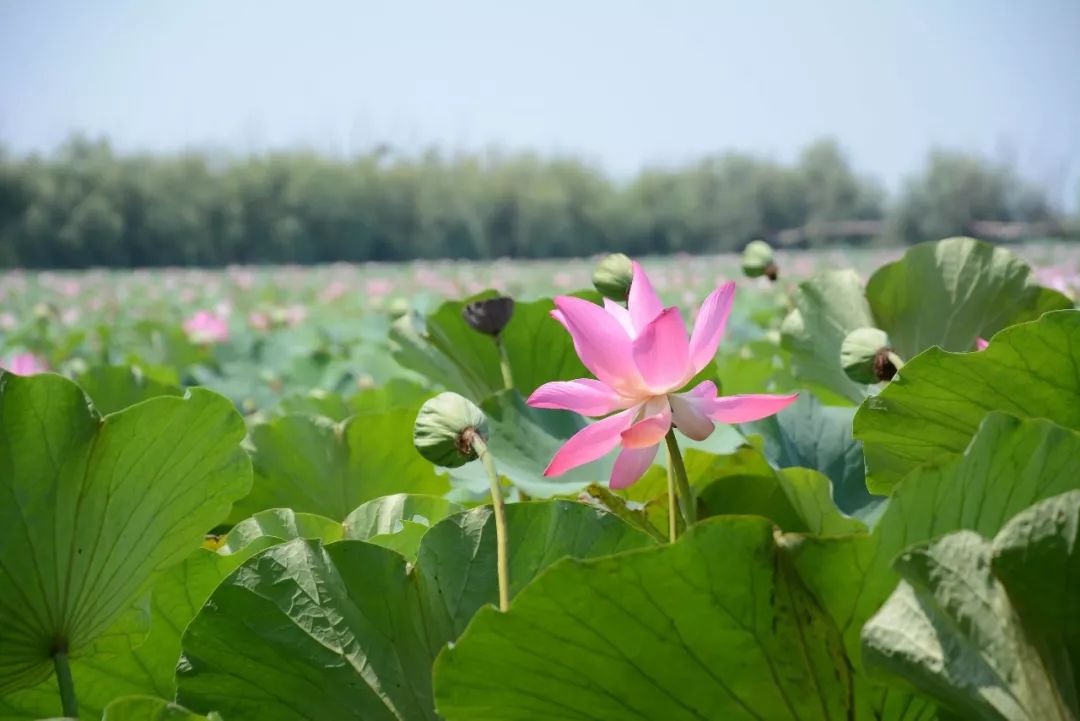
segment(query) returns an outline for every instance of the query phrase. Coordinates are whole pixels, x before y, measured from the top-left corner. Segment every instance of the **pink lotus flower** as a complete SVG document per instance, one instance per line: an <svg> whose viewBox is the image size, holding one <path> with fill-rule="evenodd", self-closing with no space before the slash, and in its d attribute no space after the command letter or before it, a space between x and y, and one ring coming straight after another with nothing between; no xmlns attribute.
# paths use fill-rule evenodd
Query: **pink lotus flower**
<svg viewBox="0 0 1080 721"><path fill-rule="evenodd" d="M228 325L224 318L214 313L207 311L197 311L183 326L185 331L193 342L202 344L228 341L229 334Z"/></svg>
<svg viewBox="0 0 1080 721"><path fill-rule="evenodd" d="M976 348L978 352L984 350L988 347L989 343L988 341L982 338L976 338Z"/></svg>
<svg viewBox="0 0 1080 721"><path fill-rule="evenodd" d="M0 366L12 374L26 376L48 371L48 366L44 359L40 358L32 353L13 354L9 360L0 364Z"/></svg>
<svg viewBox="0 0 1080 721"><path fill-rule="evenodd" d="M570 469L595 460L621 445L610 479L611 489L626 488L638 480L652 463L660 443L672 426L691 439L704 440L714 431L714 422L744 423L772 415L793 402L798 395L737 395L718 398L715 384L708 380L685 392L678 392L714 358L731 308L736 284L729 282L714 290L703 303L689 338L678 307L664 308L641 266L635 261L627 308L606 299L603 307L575 297L556 297L553 315L570 333L577 353L585 366L598 378L545 383L528 398L530 407L569 410L588 416L608 416L580 430L558 450L543 475L556 476Z"/></svg>

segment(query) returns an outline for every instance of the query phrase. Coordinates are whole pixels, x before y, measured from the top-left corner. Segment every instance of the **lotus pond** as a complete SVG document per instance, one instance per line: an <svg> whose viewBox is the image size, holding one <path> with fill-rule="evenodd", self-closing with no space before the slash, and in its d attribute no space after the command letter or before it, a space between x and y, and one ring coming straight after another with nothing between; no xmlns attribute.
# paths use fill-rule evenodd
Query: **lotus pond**
<svg viewBox="0 0 1080 721"><path fill-rule="evenodd" d="M351 266L0 273L0 484L0 721L68 717L87 719L385 721L998 720L1080 720L1080 309L1080 248L1057 243L1005 248L955 237L893 251L775 253L763 246L729 257Z"/></svg>

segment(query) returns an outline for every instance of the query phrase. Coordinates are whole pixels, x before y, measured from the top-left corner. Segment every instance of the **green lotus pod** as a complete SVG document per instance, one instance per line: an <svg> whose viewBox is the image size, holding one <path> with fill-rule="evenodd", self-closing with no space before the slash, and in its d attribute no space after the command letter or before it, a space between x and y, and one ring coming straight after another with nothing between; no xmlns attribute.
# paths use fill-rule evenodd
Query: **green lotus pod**
<svg viewBox="0 0 1080 721"><path fill-rule="evenodd" d="M512 298L503 296L470 302L462 310L462 315L464 319L473 329L485 334L495 336L499 335L511 319L514 309L514 302Z"/></svg>
<svg viewBox="0 0 1080 721"><path fill-rule="evenodd" d="M393 299L388 306L387 311L391 318L396 319L406 315L410 310L409 302L403 298L399 297Z"/></svg>
<svg viewBox="0 0 1080 721"><path fill-rule="evenodd" d="M607 256L597 265L593 273L592 280L594 286L601 295L617 302L623 302L627 300L633 275L633 268L631 259L627 255L620 253L615 253Z"/></svg>
<svg viewBox="0 0 1080 721"><path fill-rule="evenodd" d="M887 334L878 328L859 328L848 334L841 345L840 358L841 364L847 376L856 383L871 384L890 380L903 365L902 361L892 348Z"/></svg>
<svg viewBox="0 0 1080 721"><path fill-rule="evenodd" d="M744 274L750 277L759 277L763 275L772 280L776 280L778 273L778 269L775 263L772 246L761 240L753 240L744 248L742 259L742 267Z"/></svg>
<svg viewBox="0 0 1080 721"><path fill-rule="evenodd" d="M472 442L477 435L483 440L488 438L487 420L480 408L459 394L444 392L425 402L418 413L414 428L414 445L422 456L437 466L449 468L458 467L478 458Z"/></svg>

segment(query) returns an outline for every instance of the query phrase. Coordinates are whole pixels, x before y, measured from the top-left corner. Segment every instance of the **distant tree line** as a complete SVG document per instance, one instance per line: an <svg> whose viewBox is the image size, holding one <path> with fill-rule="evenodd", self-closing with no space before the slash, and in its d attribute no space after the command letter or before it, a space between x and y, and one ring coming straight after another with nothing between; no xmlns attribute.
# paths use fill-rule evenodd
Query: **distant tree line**
<svg viewBox="0 0 1080 721"><path fill-rule="evenodd" d="M971 232L976 223L999 223L1059 230L1063 221L1040 190L1022 181L1011 168L964 154L936 150L891 204L878 183L855 172L836 142L814 142L790 165L743 153L721 153L681 167L646 169L627 181L614 180L592 165L573 158L501 153L397 155L382 148L354 158L333 158L302 151L225 159L200 152L166 156L117 154L107 142L75 137L50 156L19 157L0 149L0 266L43 267L219 265L231 263L313 263L335 261L390 261L437 257L468 258L577 256L617 249L632 253L708 253L738 250L754 237L802 247L838 242L911 242Z"/></svg>

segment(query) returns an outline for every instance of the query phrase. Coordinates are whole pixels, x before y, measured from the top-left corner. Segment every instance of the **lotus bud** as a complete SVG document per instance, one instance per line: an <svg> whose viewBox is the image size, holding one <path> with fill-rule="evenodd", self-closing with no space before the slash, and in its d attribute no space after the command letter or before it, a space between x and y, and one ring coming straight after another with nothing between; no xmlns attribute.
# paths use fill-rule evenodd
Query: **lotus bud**
<svg viewBox="0 0 1080 721"><path fill-rule="evenodd" d="M775 281L778 276L778 268L775 263L772 246L761 240L753 240L744 248L742 259L742 268L745 275L752 278L764 275L771 281Z"/></svg>
<svg viewBox="0 0 1080 721"><path fill-rule="evenodd" d="M487 420L480 408L459 394L444 392L425 402L418 413L414 428L414 445L422 456L437 466L449 468L458 467L478 458L472 442L478 437L485 442L488 435Z"/></svg>
<svg viewBox="0 0 1080 721"><path fill-rule="evenodd" d="M621 253L615 253L607 256L596 266L592 278L593 285L600 294L607 298L617 302L623 303L627 300L633 275L632 263L629 257Z"/></svg>
<svg viewBox="0 0 1080 721"><path fill-rule="evenodd" d="M485 334L493 336L498 336L511 319L514 309L514 302L512 298L504 296L470 302L464 307L462 313L464 319L473 329Z"/></svg>
<svg viewBox="0 0 1080 721"><path fill-rule="evenodd" d="M886 332L876 328L861 328L848 333L841 346L840 360L845 372L850 379L858 383L872 384L891 380L903 365L902 360L893 350Z"/></svg>

